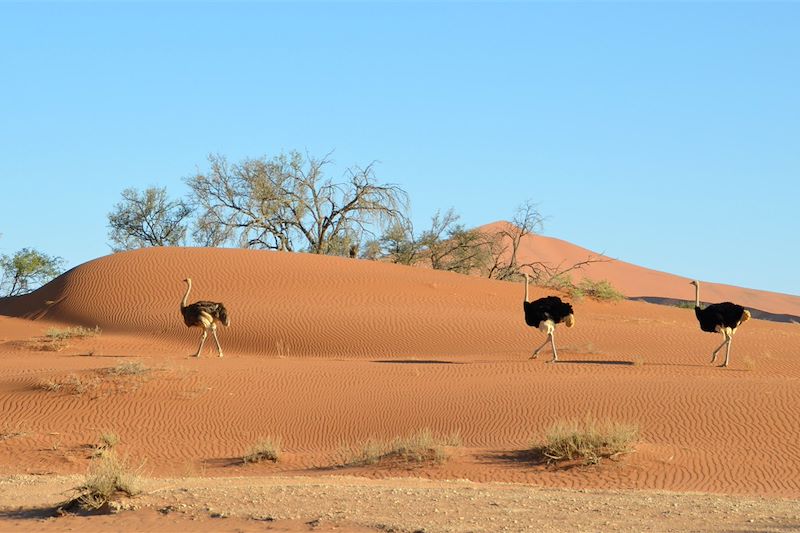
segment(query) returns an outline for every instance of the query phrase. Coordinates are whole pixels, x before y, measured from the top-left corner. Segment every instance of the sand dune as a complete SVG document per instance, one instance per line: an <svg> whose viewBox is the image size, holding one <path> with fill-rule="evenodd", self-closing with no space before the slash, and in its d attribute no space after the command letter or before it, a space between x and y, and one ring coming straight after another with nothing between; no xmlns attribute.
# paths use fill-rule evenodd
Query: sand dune
<svg viewBox="0 0 800 533"><path fill-rule="evenodd" d="M796 448L800 402L800 326L752 320L736 334L730 370L709 366L710 352L722 339L699 330L692 310L627 301L614 304L582 300L574 303L578 323L573 329L559 328L556 337L564 363L553 365L527 358L543 334L524 325L521 306L523 285L380 263L300 254L224 249L162 248L115 254L81 265L28 296L0 301L0 402L7 438L0 440L0 473L83 473L100 432L117 432L124 452L145 464L149 475L236 476L286 474L386 477L408 476L514 482L568 488L659 489L800 497L800 459ZM635 453L600 467L556 469L526 461L523 451L542 438L550 423L587 414L637 423L642 435ZM371 438L387 439L424 428L462 436L451 460L442 466L335 468L343 449ZM201 359L187 357L197 346L199 330L188 331L178 312L186 275L195 280L191 298L223 301L231 312L231 326L219 332L226 358L217 358L209 342ZM286 453L282 463L244 466L239 459L260 435L281 435ZM47 328L66 325L100 326L101 335L71 342L61 351L44 351L39 344ZM126 361L143 365L142 375L118 375L112 370ZM548 293L534 288L534 297Z"/></svg>
<svg viewBox="0 0 800 533"><path fill-rule="evenodd" d="M598 253L556 238L539 235L526 235L522 240L518 254L519 263L541 261L553 266L560 265L568 266L585 260L589 257L612 260L607 262L592 263L579 270L570 273L576 281L586 277L597 280L604 279L608 280L628 297L656 297L681 300L694 300L694 289L689 284L691 279L635 265L616 258L609 258ZM741 305L776 314L785 314L800 317L800 296L739 287L702 280L701 297L703 302L733 301ZM508 223L497 222L478 228L488 233L495 233Z"/></svg>

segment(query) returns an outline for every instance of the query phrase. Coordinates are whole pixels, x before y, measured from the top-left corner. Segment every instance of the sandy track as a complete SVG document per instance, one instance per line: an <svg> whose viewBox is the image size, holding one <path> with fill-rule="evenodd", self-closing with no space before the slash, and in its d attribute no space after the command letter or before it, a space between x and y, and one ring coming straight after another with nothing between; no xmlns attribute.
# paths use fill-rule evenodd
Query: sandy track
<svg viewBox="0 0 800 533"><path fill-rule="evenodd" d="M3 530L48 531L77 529L85 531L135 530L183 531L186 527L228 531L425 531L429 532L624 531L784 532L800 529L800 509L796 501L662 492L601 491L544 489L512 484L408 479L368 480L350 477L320 478L290 477L210 479L206 478L154 479L142 481L143 495L121 502L117 515L50 518L53 509L80 479L73 477L17 477L0 479L0 526Z"/></svg>

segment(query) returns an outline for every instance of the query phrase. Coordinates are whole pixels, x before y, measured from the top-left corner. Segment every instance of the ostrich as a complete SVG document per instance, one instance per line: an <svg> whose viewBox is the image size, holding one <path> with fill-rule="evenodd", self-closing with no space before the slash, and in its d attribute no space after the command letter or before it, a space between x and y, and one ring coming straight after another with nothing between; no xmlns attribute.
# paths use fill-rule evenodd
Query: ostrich
<svg viewBox="0 0 800 533"><path fill-rule="evenodd" d="M538 299L532 302L528 302L528 295L529 275L525 272L525 298L523 303L525 316L525 321L528 326L535 327L546 333L548 337L543 344L534 351L531 359L536 358L540 350L546 346L549 340L552 346L553 356L551 362L556 362L558 358L554 338L554 332L556 325L563 322L568 327L572 327L575 322L572 306L554 295Z"/></svg>
<svg viewBox="0 0 800 533"><path fill-rule="evenodd" d="M695 286L695 313L702 331L723 333L724 341L713 351L711 363L715 362L717 354L722 347L727 345L725 360L721 367L728 367L732 337L739 325L751 318L751 313L741 306L730 302L725 302L709 305L704 309L700 309L699 282L695 280L689 283Z"/></svg>
<svg viewBox="0 0 800 533"><path fill-rule="evenodd" d="M188 296L192 286L192 281L190 277L182 280L187 283L187 289L182 301L180 310L187 327L202 327L203 331L199 347L194 357L199 357L209 329L211 330L218 349L219 357L223 357L222 350L216 333L217 323L220 323L228 327L230 323L227 311L222 303L206 301L199 301L187 306Z"/></svg>

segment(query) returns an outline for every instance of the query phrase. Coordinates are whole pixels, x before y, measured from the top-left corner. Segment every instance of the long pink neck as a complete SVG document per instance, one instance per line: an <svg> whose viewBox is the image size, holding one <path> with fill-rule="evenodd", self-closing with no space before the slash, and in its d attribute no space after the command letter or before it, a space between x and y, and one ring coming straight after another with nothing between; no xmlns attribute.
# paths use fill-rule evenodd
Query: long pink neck
<svg viewBox="0 0 800 533"><path fill-rule="evenodd" d="M181 303L181 307L184 308L187 306L188 296L191 289L191 280L187 281L187 288Z"/></svg>
<svg viewBox="0 0 800 533"><path fill-rule="evenodd" d="M699 284L695 284L696 292L696 303L695 307L700 307Z"/></svg>
<svg viewBox="0 0 800 533"><path fill-rule="evenodd" d="M529 301L529 293L528 291L529 279L526 275L525 280L525 297L524 301L527 302Z"/></svg>

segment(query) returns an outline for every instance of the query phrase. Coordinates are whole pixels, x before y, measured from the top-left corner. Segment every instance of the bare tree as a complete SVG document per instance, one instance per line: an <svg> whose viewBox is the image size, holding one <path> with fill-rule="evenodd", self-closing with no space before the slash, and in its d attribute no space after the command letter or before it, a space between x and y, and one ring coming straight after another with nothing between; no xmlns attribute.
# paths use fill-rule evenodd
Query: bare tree
<svg viewBox="0 0 800 533"><path fill-rule="evenodd" d="M152 246L171 246L183 244L187 229L185 221L191 212L190 207L181 200L169 200L166 188L150 187L141 193L132 187L122 191L122 199L108 215L109 227L109 237L114 244L113 251L119 251Z"/></svg>
<svg viewBox="0 0 800 533"><path fill-rule="evenodd" d="M186 179L200 212L194 235L196 240L212 245L234 242L243 247L292 251L301 250L322 254L348 255L352 245L359 245L366 236L374 236L375 226L386 226L406 219L407 194L396 185L377 183L372 165L347 169L344 182L336 183L325 177L324 171L331 163L329 155L319 159L293 151L270 159L248 159L238 164L229 164L223 156L209 155L210 170Z"/></svg>
<svg viewBox="0 0 800 533"><path fill-rule="evenodd" d="M510 223L503 224L497 233L488 236L491 241L489 254L491 258L486 273L486 277L503 280L515 278L520 275L520 267L529 265L519 265L518 260L518 253L523 237L542 229L544 218L532 201L528 200L518 207Z"/></svg>

